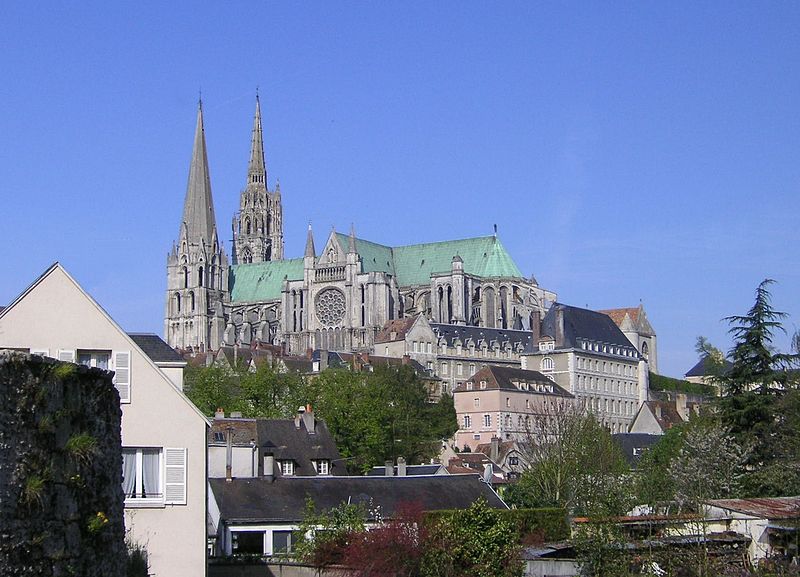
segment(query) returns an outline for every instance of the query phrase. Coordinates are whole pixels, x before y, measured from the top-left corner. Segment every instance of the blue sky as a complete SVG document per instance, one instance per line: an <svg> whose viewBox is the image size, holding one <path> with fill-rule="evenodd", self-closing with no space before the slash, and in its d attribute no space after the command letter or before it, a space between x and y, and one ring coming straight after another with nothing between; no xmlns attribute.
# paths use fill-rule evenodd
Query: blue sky
<svg viewBox="0 0 800 577"><path fill-rule="evenodd" d="M354 222L358 236L392 245L490 234L496 222L502 241L522 269L569 304L594 308L644 305L658 334L661 372L680 376L695 362L694 339L701 333L725 350L731 345L722 316L745 313L762 278L775 278L774 305L790 314L789 327L800 326L800 193L800 2L599 2L595 3L473 2L221 2L35 3L19 1L2 4L0 62L0 232L3 243L0 303L8 303L56 259L128 330L162 332L166 254L177 234L190 158L198 92L202 89L211 175L219 228L226 239L245 176L256 86L261 94L270 185L281 181L287 256L301 255L309 220L321 240L333 225L344 231Z"/></svg>

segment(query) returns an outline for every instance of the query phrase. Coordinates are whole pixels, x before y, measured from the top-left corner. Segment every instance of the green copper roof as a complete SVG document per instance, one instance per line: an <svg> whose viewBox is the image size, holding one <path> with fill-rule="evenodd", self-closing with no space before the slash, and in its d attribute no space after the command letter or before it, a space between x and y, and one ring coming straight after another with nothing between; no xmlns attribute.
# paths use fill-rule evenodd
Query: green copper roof
<svg viewBox="0 0 800 577"><path fill-rule="evenodd" d="M362 261L362 272L386 272L394 275L395 271L394 260L391 247L356 238L356 250L360 256ZM336 233L337 238L343 250L347 251L349 246L349 235L340 233Z"/></svg>
<svg viewBox="0 0 800 577"><path fill-rule="evenodd" d="M453 258L457 254L463 261L465 273L481 277L523 278L522 274L499 240L493 236L466 239L395 247L391 247L356 238L356 249L361 259L363 272L384 272L394 275L398 286L429 285L431 275L451 272ZM291 280L303 279L303 258L232 266L230 280L232 302L257 302L280 298L282 281L285 277ZM344 251L348 251L349 239L347 234L336 233L338 241Z"/></svg>
<svg viewBox="0 0 800 577"><path fill-rule="evenodd" d="M304 267L303 258L289 260L271 261L259 263L235 265L231 267L230 282L231 298L232 302L257 302L276 299L280 299L283 278L291 280L299 280L303 278Z"/></svg>
<svg viewBox="0 0 800 577"><path fill-rule="evenodd" d="M481 277L508 277L523 278L522 274L499 240L493 236L402 246L393 249L396 277L398 285L403 286L429 284L431 274L451 272L453 256L459 255L463 261L465 273Z"/></svg>

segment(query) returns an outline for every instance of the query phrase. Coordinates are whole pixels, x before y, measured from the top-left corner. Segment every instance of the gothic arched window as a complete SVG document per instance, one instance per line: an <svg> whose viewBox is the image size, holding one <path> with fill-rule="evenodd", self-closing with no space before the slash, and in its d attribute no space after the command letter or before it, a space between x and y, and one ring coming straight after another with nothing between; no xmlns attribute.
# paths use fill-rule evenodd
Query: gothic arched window
<svg viewBox="0 0 800 577"><path fill-rule="evenodd" d="M174 297L175 297L176 312L179 313L181 312L181 297L179 293L175 293Z"/></svg>
<svg viewBox="0 0 800 577"><path fill-rule="evenodd" d="M200 287L204 286L204 267L200 266L198 270L198 284Z"/></svg>
<svg viewBox="0 0 800 577"><path fill-rule="evenodd" d="M190 292L190 298L191 306L191 310L194 311L196 307L195 306L195 296L194 292Z"/></svg>

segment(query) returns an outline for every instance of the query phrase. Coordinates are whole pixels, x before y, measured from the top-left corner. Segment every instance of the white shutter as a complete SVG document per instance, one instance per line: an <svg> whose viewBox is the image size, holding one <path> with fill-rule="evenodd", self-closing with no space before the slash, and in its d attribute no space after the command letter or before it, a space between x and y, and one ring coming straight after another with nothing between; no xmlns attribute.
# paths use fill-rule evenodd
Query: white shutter
<svg viewBox="0 0 800 577"><path fill-rule="evenodd" d="M186 481L187 473L187 449L183 448L165 448L164 452L165 456L165 502L168 504L174 504L185 505L186 501L187 485Z"/></svg>
<svg viewBox="0 0 800 577"><path fill-rule="evenodd" d="M75 350L59 350L58 355L58 361L69 362L75 363Z"/></svg>
<svg viewBox="0 0 800 577"><path fill-rule="evenodd" d="M114 361L114 369L115 373L113 381L119 393L120 401L124 403L130 403L130 397L131 376L130 355L130 351L115 351L113 355Z"/></svg>

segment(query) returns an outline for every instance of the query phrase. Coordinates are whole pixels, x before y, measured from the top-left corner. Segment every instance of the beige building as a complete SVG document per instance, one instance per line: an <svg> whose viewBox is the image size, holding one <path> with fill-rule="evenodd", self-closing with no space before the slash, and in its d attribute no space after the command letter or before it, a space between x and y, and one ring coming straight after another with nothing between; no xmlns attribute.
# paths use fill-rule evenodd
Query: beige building
<svg viewBox="0 0 800 577"><path fill-rule="evenodd" d="M130 538L148 550L150 574L158 577L201 576L206 574L206 430L209 423L182 392L182 360L156 336L127 335L57 262L0 313L0 348L10 348L115 371L114 382L119 393L122 413L123 487L125 494L125 525Z"/></svg>
<svg viewBox="0 0 800 577"><path fill-rule="evenodd" d="M641 403L648 399L648 367L646 361L610 317L603 313L556 303L549 310L543 321L537 350L522 355L522 367L542 372L576 397L613 433L627 432Z"/></svg>
<svg viewBox="0 0 800 577"><path fill-rule="evenodd" d="M459 427L455 437L458 448L468 447L475 452L479 445L491 443L493 438L508 440L524 439L532 427L531 418L548 410L546 406L574 399L572 395L540 372L506 367L486 366L454 389L454 401Z"/></svg>

